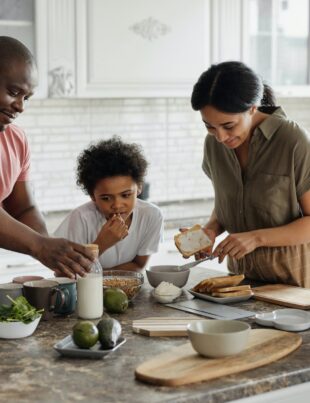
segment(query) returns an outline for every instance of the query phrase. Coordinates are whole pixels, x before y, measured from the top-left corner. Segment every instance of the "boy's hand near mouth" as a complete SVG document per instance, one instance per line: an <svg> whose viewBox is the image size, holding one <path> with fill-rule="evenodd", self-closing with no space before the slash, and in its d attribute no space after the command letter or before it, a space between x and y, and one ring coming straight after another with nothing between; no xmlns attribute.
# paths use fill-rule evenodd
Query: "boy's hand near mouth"
<svg viewBox="0 0 310 403"><path fill-rule="evenodd" d="M114 245L121 240L125 238L128 234L128 227L123 219L120 214L114 214L103 226L97 237L97 239L93 242L99 245L99 254L103 253L106 250Z"/></svg>

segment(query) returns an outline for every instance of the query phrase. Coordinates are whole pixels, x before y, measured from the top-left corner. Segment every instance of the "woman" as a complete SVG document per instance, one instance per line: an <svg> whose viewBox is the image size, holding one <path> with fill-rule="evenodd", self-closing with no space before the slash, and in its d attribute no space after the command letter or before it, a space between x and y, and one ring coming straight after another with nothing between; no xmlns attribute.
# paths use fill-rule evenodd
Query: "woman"
<svg viewBox="0 0 310 403"><path fill-rule="evenodd" d="M273 92L250 68L240 62L231 61L213 65L201 75L193 90L191 101L194 110L199 110L208 132L205 141L204 149L203 170L213 183L215 194L215 207L208 222L205 226L205 231L213 240L225 230L230 234L214 249L214 253L221 263L227 255L229 271L233 273L243 273L250 279L276 283L278 282L310 288L310 144L306 132L294 122L287 118L281 107L276 107Z"/></svg>

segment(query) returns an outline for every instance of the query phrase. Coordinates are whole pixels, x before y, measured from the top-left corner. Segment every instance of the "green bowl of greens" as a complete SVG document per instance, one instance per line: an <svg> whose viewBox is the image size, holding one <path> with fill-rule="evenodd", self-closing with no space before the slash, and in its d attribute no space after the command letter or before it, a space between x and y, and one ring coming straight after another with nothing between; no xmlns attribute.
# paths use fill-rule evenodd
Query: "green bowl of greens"
<svg viewBox="0 0 310 403"><path fill-rule="evenodd" d="M31 306L27 300L23 296L19 296L14 300L8 297L12 302L12 306L6 305L0 305L0 338L9 339L14 339L26 337L32 335L36 329L38 325L42 315L42 310L38 310Z"/></svg>

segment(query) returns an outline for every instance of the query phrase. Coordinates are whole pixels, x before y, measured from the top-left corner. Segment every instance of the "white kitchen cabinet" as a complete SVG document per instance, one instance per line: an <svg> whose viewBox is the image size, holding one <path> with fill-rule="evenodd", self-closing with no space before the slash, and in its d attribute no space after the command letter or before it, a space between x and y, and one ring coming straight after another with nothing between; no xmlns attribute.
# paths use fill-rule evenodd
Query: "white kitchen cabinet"
<svg viewBox="0 0 310 403"><path fill-rule="evenodd" d="M46 20L47 16L46 9L46 0L0 0L0 35L11 36L23 42L32 52L35 56L37 62L39 78L39 85L36 92L36 97L45 97L47 93L46 52L46 45L47 41L46 30Z"/></svg>
<svg viewBox="0 0 310 403"><path fill-rule="evenodd" d="M231 59L242 59L243 38L242 31L243 0L94 0L0 0L0 34L13 36L23 41L36 55L39 73L39 86L36 96L56 98L73 97L107 98L114 97L190 97L193 85L199 76L211 63Z"/></svg>
<svg viewBox="0 0 310 403"><path fill-rule="evenodd" d="M77 0L77 96L82 97L136 97L189 96L193 85L199 75L210 63L210 0L204 0L130 0L130 2L122 0Z"/></svg>
<svg viewBox="0 0 310 403"><path fill-rule="evenodd" d="M38 98L55 97L67 97L76 95L75 81L76 51L75 44L76 17L75 12L76 0L0 0L0 35L5 35L14 37L22 41L34 54L37 62L39 77L39 85L34 96Z"/></svg>
<svg viewBox="0 0 310 403"><path fill-rule="evenodd" d="M243 60L243 15L244 5L243 0L129 0L76 0L76 93L78 97L190 97L193 85L199 76L211 63L227 60Z"/></svg>

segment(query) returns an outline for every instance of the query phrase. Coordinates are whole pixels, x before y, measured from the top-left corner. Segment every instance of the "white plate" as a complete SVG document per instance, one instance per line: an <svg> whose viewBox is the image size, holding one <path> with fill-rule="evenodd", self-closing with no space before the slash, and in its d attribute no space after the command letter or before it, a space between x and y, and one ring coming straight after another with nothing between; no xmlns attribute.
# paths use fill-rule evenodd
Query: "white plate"
<svg viewBox="0 0 310 403"><path fill-rule="evenodd" d="M201 293L196 292L192 290L188 290L191 294L198 298L210 301L221 304L232 303L236 302L240 302L245 301L251 298L254 294L250 295L233 297L213 297L209 295Z"/></svg>
<svg viewBox="0 0 310 403"><path fill-rule="evenodd" d="M274 312L267 312L269 313L256 314L255 317L255 322L260 325L265 326L269 326L273 327L273 320L275 319L274 314Z"/></svg>
<svg viewBox="0 0 310 403"><path fill-rule="evenodd" d="M307 330L310 326L310 313L302 310L287 308L289 309L279 309L268 313L256 314L255 319L256 323L265 326L274 327L281 330L292 331L300 331Z"/></svg>

